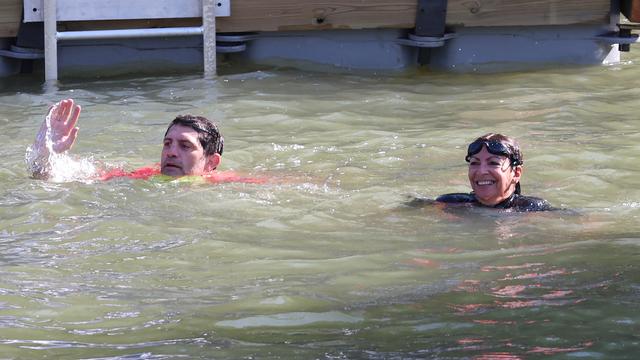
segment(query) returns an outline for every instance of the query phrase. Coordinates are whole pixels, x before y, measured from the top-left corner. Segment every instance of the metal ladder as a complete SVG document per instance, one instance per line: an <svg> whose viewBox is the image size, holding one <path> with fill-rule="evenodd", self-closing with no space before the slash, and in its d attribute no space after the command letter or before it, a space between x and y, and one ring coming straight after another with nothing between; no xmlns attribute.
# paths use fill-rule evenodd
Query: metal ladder
<svg viewBox="0 0 640 360"><path fill-rule="evenodd" d="M178 36L195 35L203 35L204 77L213 77L216 73L216 16L229 16L230 0L196 0L189 2L190 6L185 6L188 2L181 0L177 6L165 1L168 5L164 8L157 5L163 1L149 1L149 9L153 10L169 8L181 13L154 14L153 18L166 18L193 17L201 12L202 20L202 26L196 27L177 27L134 29L71 31L57 32L57 21L70 20L69 16L59 16L60 11L72 12L82 5L91 6L86 0L25 0L25 22L34 21L44 21L45 47L44 51L45 65L45 80L58 80L58 41L65 40L106 39ZM126 15L121 16L117 13L118 6L106 9L105 12L114 12L114 14L100 14L101 18L80 18L78 14L73 20L98 20L141 19L146 18L144 14L138 15L132 14L133 6L125 1L120 1ZM83 12L77 11L81 16L87 16ZM113 6L118 1L110 1Z"/></svg>

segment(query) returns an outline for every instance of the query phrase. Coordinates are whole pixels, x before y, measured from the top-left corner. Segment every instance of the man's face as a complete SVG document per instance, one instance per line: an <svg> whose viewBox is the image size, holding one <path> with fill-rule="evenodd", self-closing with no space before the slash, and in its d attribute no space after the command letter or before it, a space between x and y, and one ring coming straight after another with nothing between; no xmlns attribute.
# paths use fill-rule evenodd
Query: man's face
<svg viewBox="0 0 640 360"><path fill-rule="evenodd" d="M202 175L210 170L207 165L208 160L198 139L198 133L190 127L179 125L175 125L170 128L165 137L163 143L163 148L161 156L161 174L171 176Z"/></svg>

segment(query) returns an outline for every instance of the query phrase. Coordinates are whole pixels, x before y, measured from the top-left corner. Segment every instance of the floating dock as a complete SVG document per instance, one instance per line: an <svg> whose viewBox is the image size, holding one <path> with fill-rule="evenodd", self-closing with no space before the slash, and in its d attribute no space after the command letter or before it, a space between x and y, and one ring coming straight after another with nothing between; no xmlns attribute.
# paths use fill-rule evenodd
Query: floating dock
<svg viewBox="0 0 640 360"><path fill-rule="evenodd" d="M593 65L620 61L620 53L637 40L630 27L619 26L622 13L631 22L640 21L640 0L291 0L0 0L0 76L44 69L46 79L57 79L59 74L90 73L164 72L190 68L215 75L216 57L232 62L332 69L391 71L423 66L436 70L461 72L514 70L562 65Z"/></svg>

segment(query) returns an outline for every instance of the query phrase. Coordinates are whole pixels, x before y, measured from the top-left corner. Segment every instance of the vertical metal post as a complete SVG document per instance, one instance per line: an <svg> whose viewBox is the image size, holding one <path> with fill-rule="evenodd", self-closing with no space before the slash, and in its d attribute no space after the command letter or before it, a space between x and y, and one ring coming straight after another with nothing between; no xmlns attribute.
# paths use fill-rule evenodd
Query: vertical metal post
<svg viewBox="0 0 640 360"><path fill-rule="evenodd" d="M423 37L434 37L439 38L444 36L446 28L446 14L448 2L447 0L419 0L416 18L416 22L415 35ZM418 56L418 63L422 65L430 63L431 49L427 48L420 48Z"/></svg>
<svg viewBox="0 0 640 360"><path fill-rule="evenodd" d="M215 11L216 1L212 0L202 0L203 10L202 18L203 36L204 73L205 77L214 77L216 74L216 18Z"/></svg>
<svg viewBox="0 0 640 360"><path fill-rule="evenodd" d="M44 0L44 20L45 64L45 80L57 80L58 76L57 40L57 7L56 0Z"/></svg>

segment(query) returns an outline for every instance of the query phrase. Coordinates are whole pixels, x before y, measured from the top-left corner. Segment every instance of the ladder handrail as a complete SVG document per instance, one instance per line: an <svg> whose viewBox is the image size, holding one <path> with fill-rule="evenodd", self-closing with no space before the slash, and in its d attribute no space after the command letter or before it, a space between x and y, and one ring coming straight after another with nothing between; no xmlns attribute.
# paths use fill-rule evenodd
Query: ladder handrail
<svg viewBox="0 0 640 360"><path fill-rule="evenodd" d="M123 38L134 38L201 35L203 36L204 77L213 77L216 73L216 43L215 16L216 0L202 0L202 27L182 27L160 28L105 30L72 31L57 32L57 0L46 0L43 5L45 49L45 80L58 80L57 41L62 40L112 39Z"/></svg>
<svg viewBox="0 0 640 360"><path fill-rule="evenodd" d="M54 80L58 80L57 41L57 0L49 0L44 2L44 24L45 70L45 81Z"/></svg>

